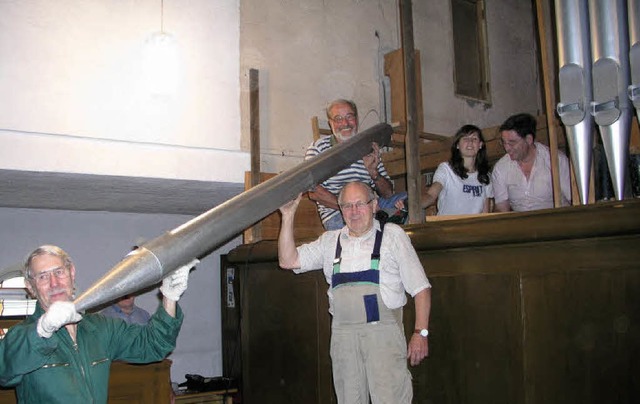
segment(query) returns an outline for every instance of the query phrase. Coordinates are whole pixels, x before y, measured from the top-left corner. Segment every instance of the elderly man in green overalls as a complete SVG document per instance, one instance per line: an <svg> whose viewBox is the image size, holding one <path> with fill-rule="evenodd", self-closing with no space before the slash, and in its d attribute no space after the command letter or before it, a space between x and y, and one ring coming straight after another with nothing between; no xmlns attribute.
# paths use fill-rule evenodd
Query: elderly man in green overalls
<svg viewBox="0 0 640 404"><path fill-rule="evenodd" d="M373 218L378 207L375 194L368 185L360 182L346 184L337 198L346 224L345 228L325 232L315 241L296 248L293 233L294 216L301 197L280 208L282 221L278 245L280 267L299 273L322 268L329 286L328 292L332 322L331 353L334 385L339 404L369 404L369 395L373 403L410 404L413 396L410 373L407 367L407 358L414 367L428 355L428 328L431 300L430 284L413 246L402 228L392 223L382 224ZM407 346L402 323L402 307L407 303L405 292L413 296L415 304L415 330Z"/></svg>
<svg viewBox="0 0 640 404"><path fill-rule="evenodd" d="M187 288L190 269L197 263L197 259L179 268L165 277L160 288L163 297L161 303L147 325L129 324L122 320L89 313L82 315L76 311L74 302L76 267L67 252L57 246L45 245L33 251L26 260L23 271L28 292L37 299L35 312L21 323L14 325L0 341L0 386L15 386L18 402L22 404L62 403L66 404L107 403L110 366L115 359L135 363L148 363L162 360L174 349L184 316L177 302Z"/></svg>

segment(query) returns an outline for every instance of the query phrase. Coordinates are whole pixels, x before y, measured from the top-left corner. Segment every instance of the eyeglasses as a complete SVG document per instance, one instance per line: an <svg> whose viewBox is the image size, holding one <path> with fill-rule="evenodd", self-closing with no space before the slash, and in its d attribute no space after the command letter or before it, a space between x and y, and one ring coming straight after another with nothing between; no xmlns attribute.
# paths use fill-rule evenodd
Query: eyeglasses
<svg viewBox="0 0 640 404"><path fill-rule="evenodd" d="M360 209L361 209L370 204L373 200L374 199L371 199L366 202L359 201L354 203L347 203L341 204L339 205L342 210L348 210L353 208Z"/></svg>
<svg viewBox="0 0 640 404"><path fill-rule="evenodd" d="M344 116L339 116L341 115L334 116L331 120L336 123L339 124L343 123L345 120L350 122L354 122L356 119L356 115L352 113L349 113Z"/></svg>
<svg viewBox="0 0 640 404"><path fill-rule="evenodd" d="M42 284L49 282L52 274L58 279L66 279L69 275L69 271L64 267L57 267L40 273L34 276L31 276L37 283Z"/></svg>

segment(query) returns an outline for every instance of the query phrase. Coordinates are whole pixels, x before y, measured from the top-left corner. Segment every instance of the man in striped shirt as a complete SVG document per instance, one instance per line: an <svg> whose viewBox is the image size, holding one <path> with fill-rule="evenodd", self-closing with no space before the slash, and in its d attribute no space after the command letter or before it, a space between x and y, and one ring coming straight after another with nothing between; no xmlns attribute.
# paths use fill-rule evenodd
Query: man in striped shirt
<svg viewBox="0 0 640 404"><path fill-rule="evenodd" d="M405 199L407 196L405 192L393 194L393 186L387 172L380 158L380 150L378 144L372 143L372 152L342 170L332 177L317 185L309 193L310 199L316 202L321 220L326 230L340 229L345 225L338 206L337 197L343 186L349 182L358 181L368 184L379 196L379 205L381 209L390 209L395 211L394 205L397 200ZM342 99L338 99L331 102L326 109L327 116L333 135L320 138L307 149L305 156L305 161L327 150L336 144L346 140L356 135L358 128L358 118L357 107L353 101Z"/></svg>

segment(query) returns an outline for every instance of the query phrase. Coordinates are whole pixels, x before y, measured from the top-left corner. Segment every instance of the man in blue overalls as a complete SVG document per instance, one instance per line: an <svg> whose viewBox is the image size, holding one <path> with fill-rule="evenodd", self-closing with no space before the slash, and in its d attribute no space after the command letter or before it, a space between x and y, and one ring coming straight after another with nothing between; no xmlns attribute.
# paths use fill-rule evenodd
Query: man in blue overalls
<svg viewBox="0 0 640 404"><path fill-rule="evenodd" d="M407 358L414 367L428 355L428 328L431 300L430 284L410 240L401 227L392 223L382 225L374 218L377 208L376 195L369 186L359 181L346 184L337 198L346 226L339 230L327 231L315 241L296 248L293 233L294 216L301 197L280 208L282 215L282 222L278 244L280 267L299 273L322 268L329 286L328 292L332 322L331 352L334 386L339 404L369 404L369 395L373 404L411 404L413 394L410 373L407 367ZM413 296L415 304L415 330L407 346L402 323L402 307L407 303L405 291Z"/></svg>

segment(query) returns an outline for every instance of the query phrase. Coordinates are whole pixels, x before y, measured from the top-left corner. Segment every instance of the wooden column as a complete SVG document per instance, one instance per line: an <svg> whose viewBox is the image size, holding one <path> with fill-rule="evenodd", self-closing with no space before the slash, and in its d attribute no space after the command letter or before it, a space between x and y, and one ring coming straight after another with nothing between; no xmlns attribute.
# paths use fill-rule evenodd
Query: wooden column
<svg viewBox="0 0 640 404"><path fill-rule="evenodd" d="M419 137L416 117L418 113L416 105L415 54L414 49L412 11L412 4L411 0L399 0L404 70L404 83L406 102L406 126L405 149L407 172L407 190L409 198L409 223L422 223L423 217L420 202L421 188L419 158Z"/></svg>
<svg viewBox="0 0 640 404"><path fill-rule="evenodd" d="M250 149L251 167L250 184L252 188L261 182L260 170L260 125L259 102L259 71L256 69L250 69L249 73L250 85ZM251 229L250 235L251 241L259 240L261 231L261 223L256 223Z"/></svg>
<svg viewBox="0 0 640 404"><path fill-rule="evenodd" d="M545 21L546 20L543 0L536 0L537 21L540 47L540 56L544 89L545 103L545 111L549 136L550 157L554 205L556 207L560 207L562 198L559 175L558 147L556 125L554 125L555 107L555 102L554 91L551 87L549 78L552 73L550 66L550 56L548 50Z"/></svg>

